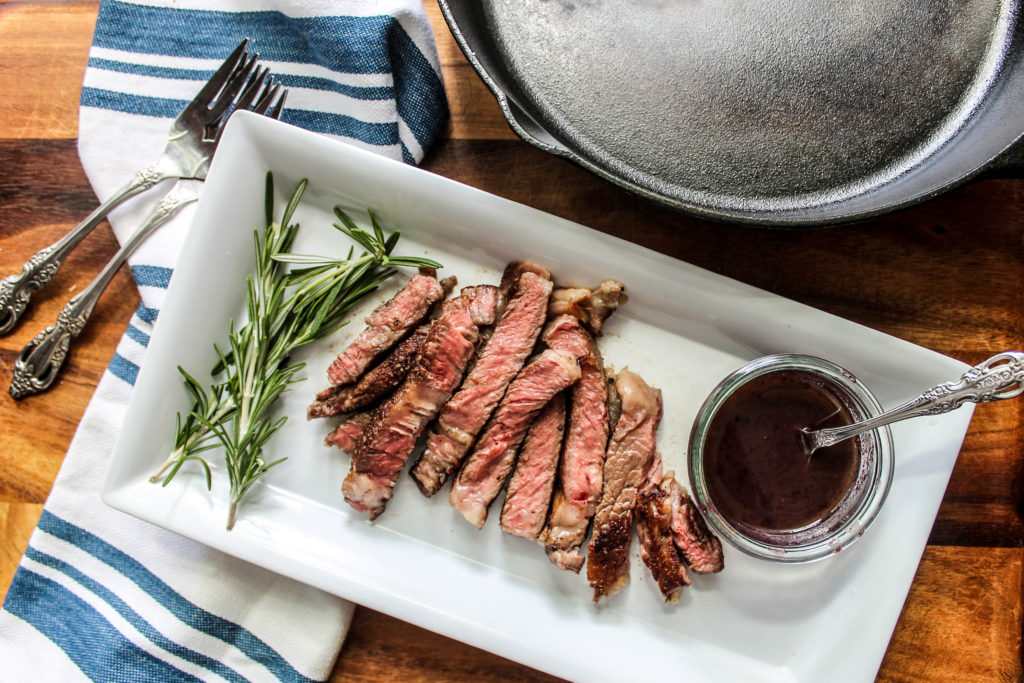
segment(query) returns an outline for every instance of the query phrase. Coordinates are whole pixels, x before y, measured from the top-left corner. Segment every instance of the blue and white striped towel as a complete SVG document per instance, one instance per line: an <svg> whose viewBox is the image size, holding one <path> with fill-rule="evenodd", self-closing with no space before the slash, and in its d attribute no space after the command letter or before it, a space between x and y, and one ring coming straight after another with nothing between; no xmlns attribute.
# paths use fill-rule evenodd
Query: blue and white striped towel
<svg viewBox="0 0 1024 683"><path fill-rule="evenodd" d="M130 262L143 299L84 416L0 613L0 681L190 681L323 681L329 674L350 622L353 605L109 509L100 501L99 490L128 399L193 211L190 206L147 241ZM79 137L79 155L98 196L107 197L133 173L151 163L162 150L169 122L243 36L290 91L284 120L408 162L418 162L446 123L447 111L434 40L420 0L102 0L82 94ZM164 185L137 198L111 216L113 230L122 241L138 226Z"/></svg>

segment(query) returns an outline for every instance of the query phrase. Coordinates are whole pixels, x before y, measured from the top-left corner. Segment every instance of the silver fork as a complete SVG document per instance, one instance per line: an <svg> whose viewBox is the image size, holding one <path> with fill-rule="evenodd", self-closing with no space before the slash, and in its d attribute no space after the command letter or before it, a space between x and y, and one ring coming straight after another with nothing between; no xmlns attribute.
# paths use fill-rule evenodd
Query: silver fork
<svg viewBox="0 0 1024 683"><path fill-rule="evenodd" d="M203 131L193 144L194 149L203 146L205 157L201 162L201 175L182 176L154 208L144 223L126 242L89 285L67 303L58 315L56 322L39 333L22 350L16 360L9 394L16 399L41 392L53 385L67 356L71 341L83 330L100 297L120 267L147 237L184 207L198 199L201 185L227 119L233 111L248 110L274 118L280 118L287 93L269 74L269 68L252 70L255 56L244 70L243 88L234 106L216 104L217 119L205 119Z"/></svg>
<svg viewBox="0 0 1024 683"><path fill-rule="evenodd" d="M27 306L32 293L49 282L67 256L110 211L128 199L169 178L205 178L215 142L208 134L208 126L216 126L248 83L256 64L256 55L249 56L246 50L248 39L244 39L223 63L190 103L183 109L170 127L165 151L153 165L137 174L64 237L33 255L20 272L0 281L0 335L10 333Z"/></svg>

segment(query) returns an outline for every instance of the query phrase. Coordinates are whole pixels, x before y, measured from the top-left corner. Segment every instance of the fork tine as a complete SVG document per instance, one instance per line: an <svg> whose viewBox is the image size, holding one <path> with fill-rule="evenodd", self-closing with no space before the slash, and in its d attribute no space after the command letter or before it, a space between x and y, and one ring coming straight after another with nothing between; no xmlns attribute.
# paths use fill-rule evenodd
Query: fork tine
<svg viewBox="0 0 1024 683"><path fill-rule="evenodd" d="M237 110L248 110L253 104L264 85L270 72L269 66L256 69L247 82L246 86L243 90L236 103L234 109ZM271 77L267 84L272 83L274 79Z"/></svg>
<svg viewBox="0 0 1024 683"><path fill-rule="evenodd" d="M285 88L281 93L277 103L268 111L266 115L274 119L279 119L283 111L288 92Z"/></svg>
<svg viewBox="0 0 1024 683"><path fill-rule="evenodd" d="M211 124L221 118L246 84L255 66L258 55L253 53L248 59L244 66L235 72L219 94L216 101L210 108L207 118L208 123Z"/></svg>
<svg viewBox="0 0 1024 683"><path fill-rule="evenodd" d="M207 107L227 81L238 65L240 60L244 63L243 55L250 39L245 37L231 54L221 65L190 103L189 108Z"/></svg>
<svg viewBox="0 0 1024 683"><path fill-rule="evenodd" d="M272 76L267 82L260 97L252 108L255 113L265 115L282 87Z"/></svg>
<svg viewBox="0 0 1024 683"><path fill-rule="evenodd" d="M269 72L269 67L257 70L250 80L250 83L236 105L228 114L206 126L205 139L214 141L214 146L218 145L228 119L233 111L247 110L276 119L280 118L288 91L281 86ZM252 93L256 91L252 84L258 85L264 80L262 92L254 105L252 101Z"/></svg>

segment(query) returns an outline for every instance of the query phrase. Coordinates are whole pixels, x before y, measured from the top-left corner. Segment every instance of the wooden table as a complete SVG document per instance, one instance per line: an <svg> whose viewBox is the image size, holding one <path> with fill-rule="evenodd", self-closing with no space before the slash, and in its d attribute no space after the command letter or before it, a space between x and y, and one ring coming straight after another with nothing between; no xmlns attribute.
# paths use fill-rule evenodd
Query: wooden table
<svg viewBox="0 0 1024 683"><path fill-rule="evenodd" d="M516 139L502 119L493 100L460 53L435 6L426 2L437 34L452 113L451 127L424 164L432 171L645 246L974 364L1001 350L1024 347L1024 184L1015 180L987 180L968 185L922 206L857 225L819 231L779 232L712 224L650 205ZM1024 567L1024 400L978 408L878 678L885 680L1021 680L1022 574ZM14 273L35 250L55 240L91 210L96 201L79 164L76 149L78 99L98 2L0 1L0 274ZM130 276L122 271L98 307L59 384L52 392L20 402L0 397L0 590L6 591L82 413L139 299ZM547 675L360 607L331 680L547 680ZM17 353L37 329L51 321L70 292L85 285L117 248L110 231L102 226L79 247L50 286L35 297L33 311L13 335L0 339L0 364L6 385Z"/></svg>

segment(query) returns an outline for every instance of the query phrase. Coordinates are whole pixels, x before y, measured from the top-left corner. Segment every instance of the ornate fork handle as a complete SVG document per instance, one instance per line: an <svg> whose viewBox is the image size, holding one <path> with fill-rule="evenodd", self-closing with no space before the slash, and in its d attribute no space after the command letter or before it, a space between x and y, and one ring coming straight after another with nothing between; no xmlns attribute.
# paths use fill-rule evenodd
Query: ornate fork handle
<svg viewBox="0 0 1024 683"><path fill-rule="evenodd" d="M907 402L872 418L846 426L804 432L804 438L810 450L829 446L851 437L894 422L921 416L942 414L958 408L967 402L983 403L1015 397L1024 393L1024 352L1008 351L996 355L965 372L960 379L944 383L929 389Z"/></svg>
<svg viewBox="0 0 1024 683"><path fill-rule="evenodd" d="M64 237L33 255L18 274L8 276L0 282L0 336L11 332L27 306L33 292L39 289L49 282L72 250L115 208L131 197L151 188L161 181L174 176L173 169L165 168L166 164L162 160L138 173L125 185L96 209L84 220Z"/></svg>
<svg viewBox="0 0 1024 683"><path fill-rule="evenodd" d="M32 293L48 282L74 247L114 208L127 199L168 178L204 179L225 122L234 112L247 110L274 118L280 118L287 93L270 73L269 67L258 67L256 55L247 53L248 37L233 51L174 120L170 128L163 153L151 167L139 173L63 238L34 255L23 267L22 272L0 281L0 336L11 331L26 308Z"/></svg>
<svg viewBox="0 0 1024 683"><path fill-rule="evenodd" d="M198 190L185 184L190 183L197 186L200 182L179 180L172 190L158 203L143 226L136 231L88 286L69 301L59 314L55 323L38 334L23 348L15 362L12 382L9 391L11 396L17 399L46 390L53 384L66 358L72 340L80 334L100 297L120 267L141 243L155 230L185 206L198 198Z"/></svg>

